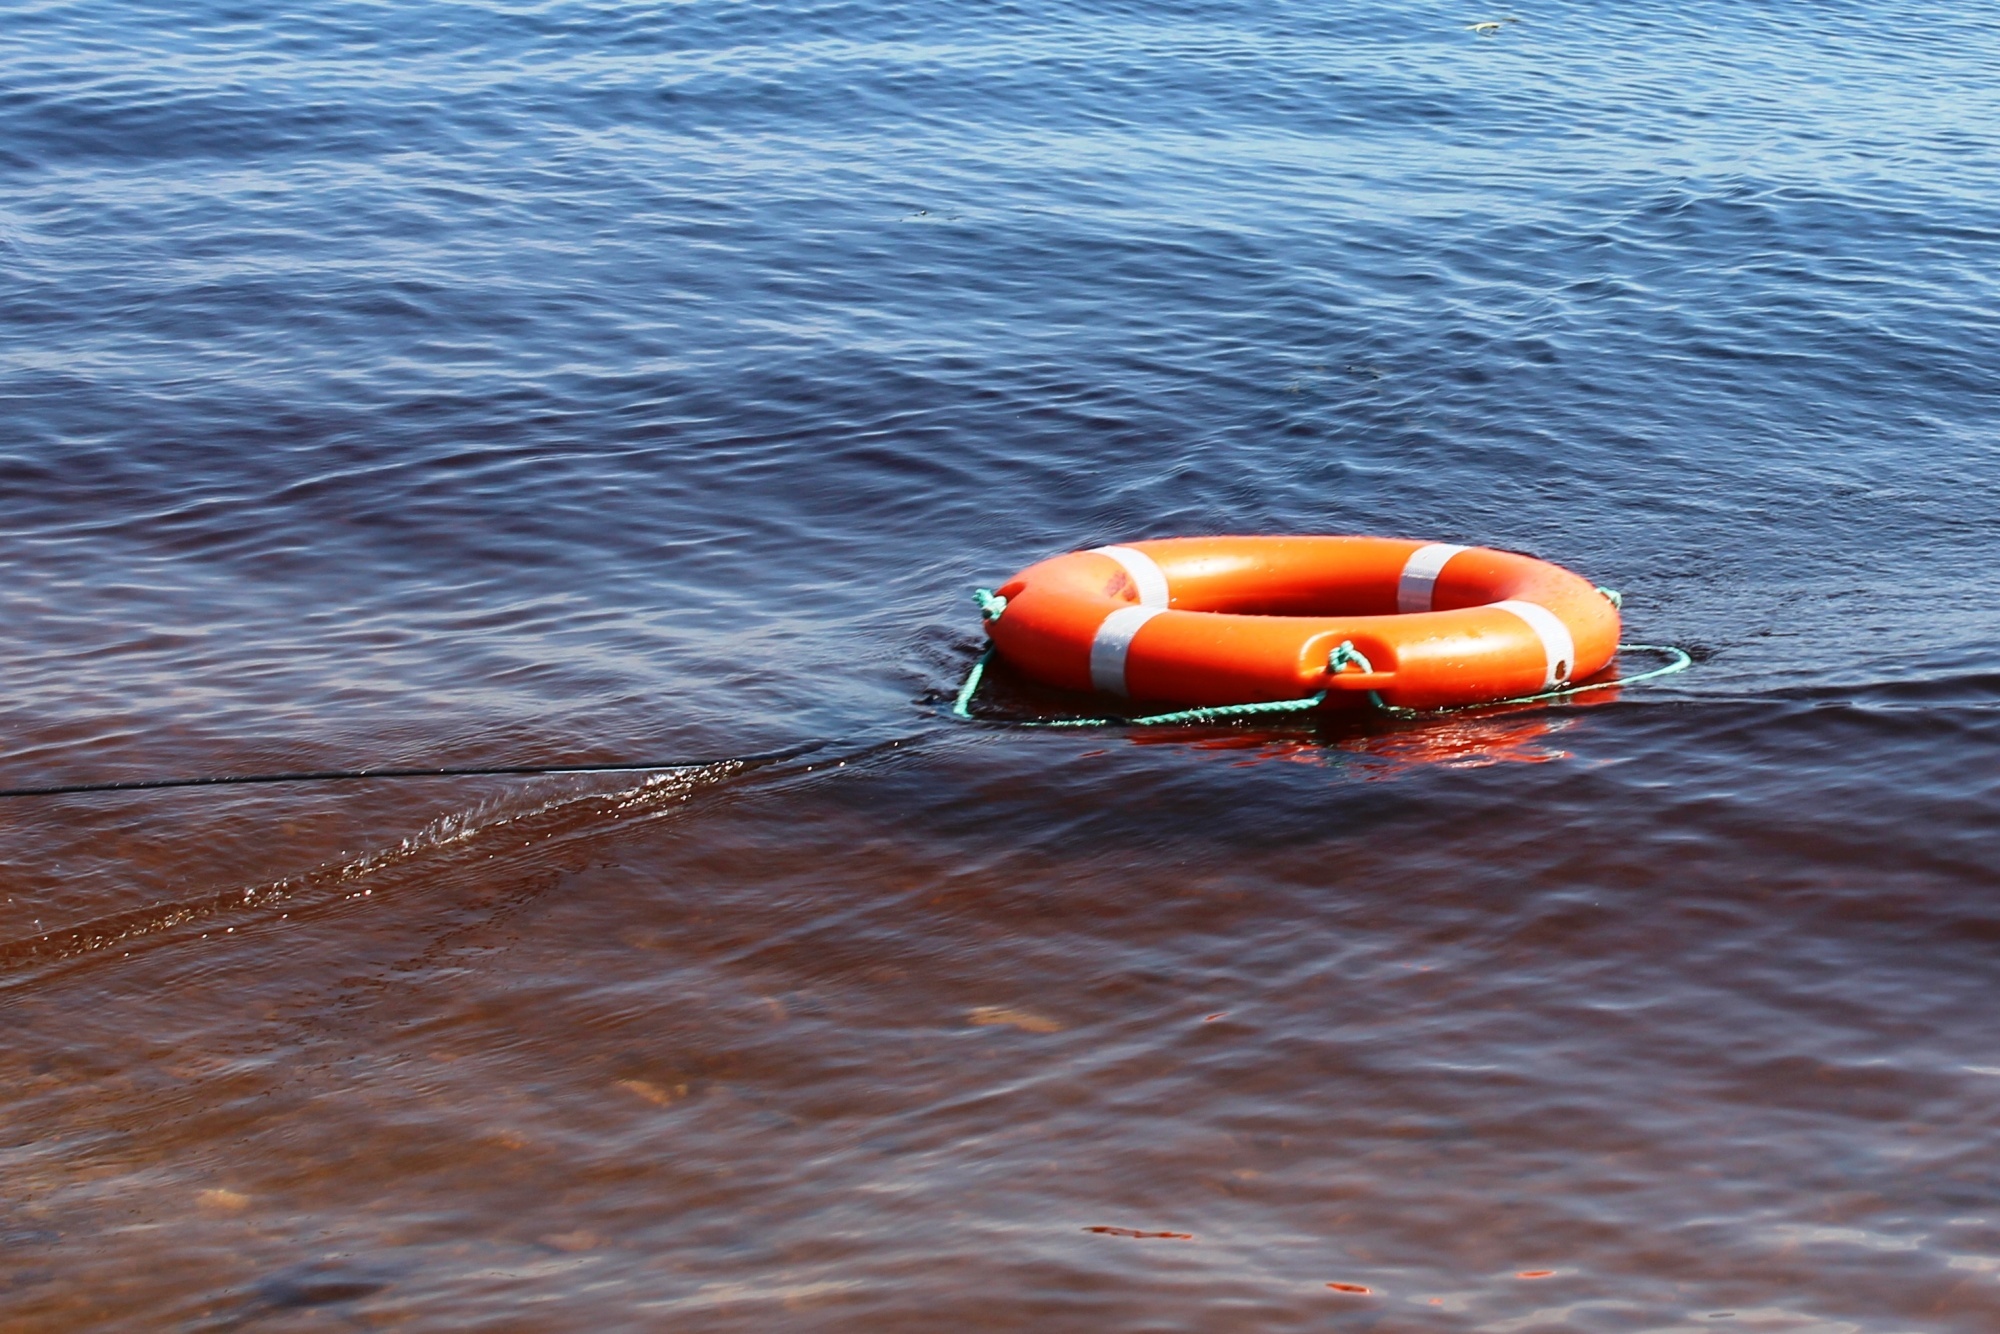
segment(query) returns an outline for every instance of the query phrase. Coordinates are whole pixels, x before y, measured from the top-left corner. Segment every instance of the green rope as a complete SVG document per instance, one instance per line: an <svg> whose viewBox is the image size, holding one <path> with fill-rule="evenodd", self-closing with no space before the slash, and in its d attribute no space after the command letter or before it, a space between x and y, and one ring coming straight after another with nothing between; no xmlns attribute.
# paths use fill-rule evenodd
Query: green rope
<svg viewBox="0 0 2000 1334"><path fill-rule="evenodd" d="M1090 727L1119 725L1148 726L1228 720L1233 718L1304 711L1324 703L1326 692L1322 691L1304 699L1199 708L1128 719L1110 718L1061 719L1024 721L1017 725L1043 727ZM954 700L951 710L953 716L965 721L980 721L969 709L995 652L990 645L975 662Z"/></svg>
<svg viewBox="0 0 2000 1334"><path fill-rule="evenodd" d="M982 680L986 668L995 655L995 649L989 646L978 658L956 696L951 711L954 716L967 721L975 720L968 707Z"/></svg>
<svg viewBox="0 0 2000 1334"><path fill-rule="evenodd" d="M1343 641L1329 655L1328 668L1329 673L1337 673L1350 663L1358 664L1363 673L1372 673L1374 669L1368 658L1355 648L1351 641Z"/></svg>
<svg viewBox="0 0 2000 1334"><path fill-rule="evenodd" d="M980 610L983 619L988 623L997 621L1004 612L1008 604L1008 599L994 593L991 589L974 589L973 597Z"/></svg>
<svg viewBox="0 0 2000 1334"><path fill-rule="evenodd" d="M1322 691L1302 699L1195 708L1162 714L1128 718L1037 720L1022 725L1044 727L1094 727L1110 725L1155 726L1234 720L1239 718L1307 711L1323 704L1327 692Z"/></svg>
<svg viewBox="0 0 2000 1334"><path fill-rule="evenodd" d="M1014 725L1036 727L1158 726L1212 722L1308 711L1323 704L1329 692L1321 691L1302 699L1202 707L1149 716L1024 720ZM1410 718L1446 715L1466 710L1546 701L1614 687L1627 686L1677 673L1692 665L1691 655L1676 646L1619 644L1616 651L1656 653L1670 656L1666 665L1638 675L1511 698L1429 710L1412 709L1386 704L1375 691L1367 692L1369 700L1381 711ZM980 721L969 709L995 652L991 645L979 656L956 696L950 712L964 721ZM1359 664L1365 673L1373 670L1366 657L1345 640L1329 657L1329 670L1336 672L1349 663Z"/></svg>

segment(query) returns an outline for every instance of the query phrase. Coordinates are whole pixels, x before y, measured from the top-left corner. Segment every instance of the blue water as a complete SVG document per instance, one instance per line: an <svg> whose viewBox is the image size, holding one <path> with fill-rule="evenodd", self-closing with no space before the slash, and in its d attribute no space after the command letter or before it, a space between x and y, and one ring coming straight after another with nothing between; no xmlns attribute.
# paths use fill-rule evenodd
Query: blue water
<svg viewBox="0 0 2000 1334"><path fill-rule="evenodd" d="M686 758L716 763L655 779L445 780L7 801L0 811L0 976L11 1018L0 1301L18 1327L1168 1329L1987 1331L2000 1324L1996 986L2000 603L2000 24L1971 4L993 4L535 3L28 3L0 22L0 787L293 769ZM1690 646L1696 669L1604 704L1340 732L1040 733L954 724L942 708L980 644L967 592L1047 555L1108 541L1215 532L1372 532L1529 550L1624 591L1628 639Z"/></svg>

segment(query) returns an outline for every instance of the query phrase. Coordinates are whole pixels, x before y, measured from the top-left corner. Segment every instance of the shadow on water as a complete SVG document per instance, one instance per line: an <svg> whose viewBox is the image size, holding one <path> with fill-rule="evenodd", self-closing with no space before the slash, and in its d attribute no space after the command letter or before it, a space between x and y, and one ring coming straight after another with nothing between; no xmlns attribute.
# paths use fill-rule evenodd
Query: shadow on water
<svg viewBox="0 0 2000 1334"><path fill-rule="evenodd" d="M259 1280L234 1303L234 1307L209 1318L197 1318L185 1327L195 1334L220 1334L278 1323L295 1323L302 1314L319 1312L339 1320L345 1327L361 1330L378 1328L377 1322L349 1308L355 1303L383 1292L408 1273L407 1268L343 1259L329 1259L289 1265Z"/></svg>

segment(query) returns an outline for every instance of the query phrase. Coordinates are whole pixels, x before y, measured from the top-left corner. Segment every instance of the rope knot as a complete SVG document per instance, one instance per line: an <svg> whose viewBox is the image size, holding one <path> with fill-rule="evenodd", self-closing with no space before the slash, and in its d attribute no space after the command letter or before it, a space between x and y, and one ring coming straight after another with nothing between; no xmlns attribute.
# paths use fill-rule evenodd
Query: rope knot
<svg viewBox="0 0 2000 1334"><path fill-rule="evenodd" d="M979 608L983 619L989 623L999 620L1008 605L1008 599L995 593L989 589L980 588L973 591L973 599Z"/></svg>
<svg viewBox="0 0 2000 1334"><path fill-rule="evenodd" d="M1331 674L1339 674L1348 664L1358 664L1363 673L1372 673L1374 670L1368 658L1349 641L1343 641L1330 653L1327 670Z"/></svg>

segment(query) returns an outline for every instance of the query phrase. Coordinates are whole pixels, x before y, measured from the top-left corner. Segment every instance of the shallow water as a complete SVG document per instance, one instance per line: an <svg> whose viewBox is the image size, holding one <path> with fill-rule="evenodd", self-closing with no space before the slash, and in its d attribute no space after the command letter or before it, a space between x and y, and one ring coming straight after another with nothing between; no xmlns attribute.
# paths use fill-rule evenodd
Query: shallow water
<svg viewBox="0 0 2000 1334"><path fill-rule="evenodd" d="M0 1324L25 1329L1143 1329L1987 1331L2000 1325L2000 894L2000 608L1984 593L2000 549L2000 27L1971 5L1546 6L1483 37L1465 4L463 4L327 2L311 11L59 0L16 7L0 37L0 622L10 649L0 786L363 766L685 760L654 775L420 779L2 801ZM968 591L1048 554L1117 539L1227 531L1383 532L1531 550L1625 592L1627 638L1693 647L1695 670L1586 705L1268 730L1036 732L953 723L943 707L978 650Z"/></svg>

